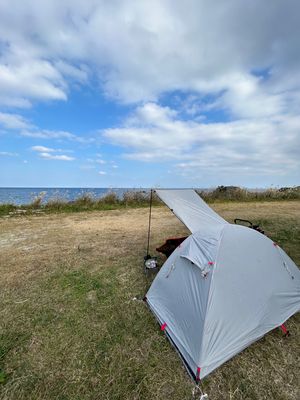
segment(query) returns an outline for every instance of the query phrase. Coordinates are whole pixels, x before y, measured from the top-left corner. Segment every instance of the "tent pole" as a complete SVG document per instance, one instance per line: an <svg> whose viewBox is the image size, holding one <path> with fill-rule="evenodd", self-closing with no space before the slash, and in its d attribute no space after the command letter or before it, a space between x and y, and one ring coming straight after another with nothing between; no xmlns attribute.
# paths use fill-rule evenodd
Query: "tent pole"
<svg viewBox="0 0 300 400"><path fill-rule="evenodd" d="M148 259L149 253L150 237L151 221L152 205L152 201L153 191L151 188L150 195L150 201L149 214L149 218L148 233L147 250L146 258L147 257Z"/></svg>

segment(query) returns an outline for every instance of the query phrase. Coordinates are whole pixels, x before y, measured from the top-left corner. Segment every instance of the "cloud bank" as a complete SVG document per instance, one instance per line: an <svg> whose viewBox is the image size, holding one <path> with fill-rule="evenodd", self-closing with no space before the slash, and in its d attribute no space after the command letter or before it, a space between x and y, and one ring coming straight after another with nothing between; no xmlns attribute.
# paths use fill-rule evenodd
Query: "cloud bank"
<svg viewBox="0 0 300 400"><path fill-rule="evenodd" d="M41 2L33 0L2 0L0 6L0 33L1 41L0 76L1 102L8 105L25 106L35 100L66 100L70 85L75 82L84 84L91 73L97 77L103 89L107 94L125 102L133 102L157 99L161 93L177 90L190 90L202 93L227 92L223 99L224 103L236 113L257 113L266 99L272 97L265 112L273 114L281 106L280 99L275 97L288 89L299 90L299 52L298 39L300 35L300 5L294 0L281 1L277 0L266 3L256 0L245 3L235 0L212 2L208 0L189 0L183 3L178 0L156 0L149 2L144 1L54 0ZM295 93L290 93L291 104L295 99ZM267 79L259 75L263 71L267 72Z"/></svg>
<svg viewBox="0 0 300 400"><path fill-rule="evenodd" d="M266 118L246 119L229 122L206 123L180 119L178 113L168 107L161 107L154 103L147 103L137 109L135 113L126 121L122 127L104 130L104 136L118 146L127 147L128 151L127 158L150 162L166 160L173 161L177 168L188 173L197 172L219 174L231 174L235 171L246 174L270 174L274 173L284 175L300 168L300 161L298 152L300 147L299 129L300 125L300 116L284 116L280 115L273 119ZM284 138L281 132L285 132Z"/></svg>

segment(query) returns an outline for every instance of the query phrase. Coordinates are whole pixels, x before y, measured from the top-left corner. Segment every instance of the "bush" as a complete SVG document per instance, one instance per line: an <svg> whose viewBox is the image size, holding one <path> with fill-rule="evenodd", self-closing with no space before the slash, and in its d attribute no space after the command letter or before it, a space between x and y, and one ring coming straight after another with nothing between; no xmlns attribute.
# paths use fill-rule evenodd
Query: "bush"
<svg viewBox="0 0 300 400"><path fill-rule="evenodd" d="M19 208L16 205L12 204L0 204L0 215L7 215L12 212L16 211Z"/></svg>
<svg viewBox="0 0 300 400"><path fill-rule="evenodd" d="M64 209L70 205L70 202L67 202L66 200L59 198L52 198L45 204L44 208L50 210L56 211L60 211Z"/></svg>
<svg viewBox="0 0 300 400"><path fill-rule="evenodd" d="M119 198L115 192L109 192L106 194L97 201L97 205L105 204L114 205L121 203Z"/></svg>
<svg viewBox="0 0 300 400"><path fill-rule="evenodd" d="M128 191L123 194L123 196L122 203L126 206L130 206L137 205L142 206L149 202L149 193L142 191Z"/></svg>
<svg viewBox="0 0 300 400"><path fill-rule="evenodd" d="M86 209L92 207L95 203L95 199L93 194L91 193L84 193L75 200L69 203L77 207L81 207L84 209Z"/></svg>

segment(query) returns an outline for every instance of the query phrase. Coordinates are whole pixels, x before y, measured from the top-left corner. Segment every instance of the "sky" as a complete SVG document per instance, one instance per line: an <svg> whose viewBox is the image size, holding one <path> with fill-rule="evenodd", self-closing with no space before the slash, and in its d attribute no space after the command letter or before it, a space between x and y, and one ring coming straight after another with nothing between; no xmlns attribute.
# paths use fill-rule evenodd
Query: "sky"
<svg viewBox="0 0 300 400"><path fill-rule="evenodd" d="M300 2L296 0L249 1L231 0L109 0L0 0L0 187L212 187L220 185L236 185L246 187L292 186L300 184Z"/></svg>

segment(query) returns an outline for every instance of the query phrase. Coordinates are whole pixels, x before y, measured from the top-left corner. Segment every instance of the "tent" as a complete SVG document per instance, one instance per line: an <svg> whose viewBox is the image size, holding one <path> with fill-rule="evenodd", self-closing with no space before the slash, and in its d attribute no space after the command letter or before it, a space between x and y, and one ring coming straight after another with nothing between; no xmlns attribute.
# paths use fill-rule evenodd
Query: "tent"
<svg viewBox="0 0 300 400"><path fill-rule="evenodd" d="M161 327L177 350L192 377L197 381L203 378L225 362L273 329L282 325L290 317L300 309L300 271L288 255L275 243L264 235L245 226L230 224L213 211L194 190L164 190L160 189L155 192L183 223L188 227L192 234L176 249L166 261L155 278L145 298L147 303L159 322Z"/></svg>

